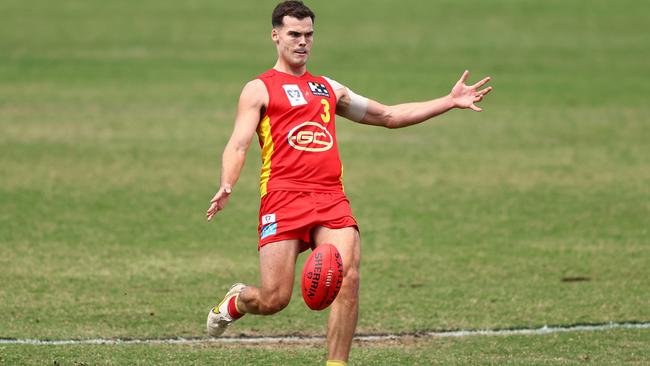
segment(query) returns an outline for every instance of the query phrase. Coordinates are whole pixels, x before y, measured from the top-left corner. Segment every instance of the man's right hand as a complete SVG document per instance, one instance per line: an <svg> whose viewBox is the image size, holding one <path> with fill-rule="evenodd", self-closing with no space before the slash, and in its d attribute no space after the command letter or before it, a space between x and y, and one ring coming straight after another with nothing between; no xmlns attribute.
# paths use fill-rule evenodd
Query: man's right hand
<svg viewBox="0 0 650 366"><path fill-rule="evenodd" d="M206 216L209 222L215 214L223 209L227 203L229 198L232 191L232 187L228 184L221 187L211 200L210 202L210 206L207 211Z"/></svg>

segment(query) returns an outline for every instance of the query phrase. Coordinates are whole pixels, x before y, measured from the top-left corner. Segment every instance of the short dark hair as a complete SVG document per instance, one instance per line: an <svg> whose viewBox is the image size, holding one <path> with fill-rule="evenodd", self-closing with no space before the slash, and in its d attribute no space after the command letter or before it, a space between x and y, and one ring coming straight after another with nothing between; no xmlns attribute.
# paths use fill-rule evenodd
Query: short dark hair
<svg viewBox="0 0 650 366"><path fill-rule="evenodd" d="M284 1L276 6L272 14L272 25L274 28L279 27L283 25L283 20L284 16L288 16L293 17L299 20L310 17L313 23L315 19L315 14L301 1Z"/></svg>

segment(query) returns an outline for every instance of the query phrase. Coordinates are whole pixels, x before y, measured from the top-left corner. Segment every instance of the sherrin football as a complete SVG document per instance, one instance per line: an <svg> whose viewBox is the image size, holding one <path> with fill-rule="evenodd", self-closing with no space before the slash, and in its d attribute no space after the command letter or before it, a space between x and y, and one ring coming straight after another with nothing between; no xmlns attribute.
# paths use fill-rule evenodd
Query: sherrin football
<svg viewBox="0 0 650 366"><path fill-rule="evenodd" d="M322 244L312 251L304 266L302 274L302 293L304 301L310 309L319 311L328 307L335 299L341 287L343 279L343 263L340 254L334 245L330 244Z"/></svg>

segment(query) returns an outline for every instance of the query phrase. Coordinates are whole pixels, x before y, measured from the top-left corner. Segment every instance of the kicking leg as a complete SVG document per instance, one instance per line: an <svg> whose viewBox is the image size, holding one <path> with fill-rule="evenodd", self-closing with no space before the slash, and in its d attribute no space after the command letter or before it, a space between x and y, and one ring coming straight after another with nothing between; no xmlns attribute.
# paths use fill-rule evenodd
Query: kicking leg
<svg viewBox="0 0 650 366"><path fill-rule="evenodd" d="M314 239L317 245L328 243L334 244L342 256L344 269L344 278L340 291L331 307L328 323L327 341L328 345L328 360L334 360L347 361L358 318L358 304L360 252L360 237L356 227L348 227L340 229L331 229L324 227L319 227L314 230Z"/></svg>
<svg viewBox="0 0 650 366"><path fill-rule="evenodd" d="M295 264L300 248L300 240L285 240L267 244L260 249L260 264L261 284L259 288L238 283L232 286L222 301L209 312L207 322L207 328L209 336L218 337L236 320L246 313L269 315L278 312L287 306L291 298L293 285Z"/></svg>
<svg viewBox="0 0 650 366"><path fill-rule="evenodd" d="M287 306L291 298L294 280L296 259L300 251L300 240L284 240L264 245L259 251L260 263L261 287L246 286L240 293L237 302L237 308L243 313L248 313L266 315L277 313Z"/></svg>

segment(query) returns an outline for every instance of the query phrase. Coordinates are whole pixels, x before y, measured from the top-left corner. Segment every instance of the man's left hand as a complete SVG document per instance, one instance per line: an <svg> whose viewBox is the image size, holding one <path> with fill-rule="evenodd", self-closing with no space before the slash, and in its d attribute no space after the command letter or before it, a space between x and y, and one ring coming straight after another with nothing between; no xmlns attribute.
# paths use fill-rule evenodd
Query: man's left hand
<svg viewBox="0 0 650 366"><path fill-rule="evenodd" d="M451 91L450 95L455 107L464 109L469 108L480 113L482 109L474 104L482 101L483 97L492 90L492 86L479 90L484 85L492 78L487 77L470 86L465 84L469 76L469 71L465 70L458 82L454 86Z"/></svg>

